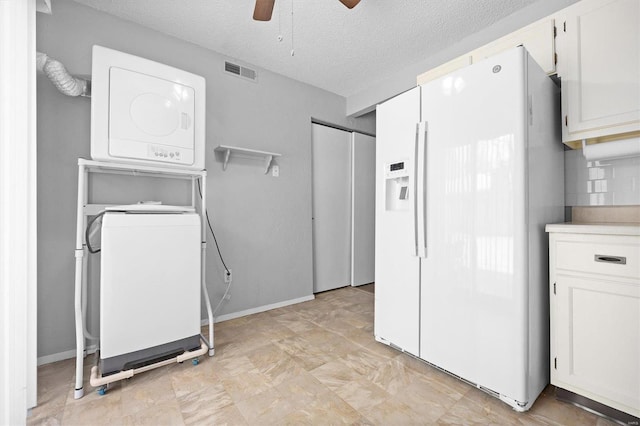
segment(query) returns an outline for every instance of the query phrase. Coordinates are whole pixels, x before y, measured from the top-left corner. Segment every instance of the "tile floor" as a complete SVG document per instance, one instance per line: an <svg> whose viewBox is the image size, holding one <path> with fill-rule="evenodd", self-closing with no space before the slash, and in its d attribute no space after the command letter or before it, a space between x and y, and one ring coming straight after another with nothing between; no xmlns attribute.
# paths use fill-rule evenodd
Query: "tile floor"
<svg viewBox="0 0 640 426"><path fill-rule="evenodd" d="M550 386L527 413L517 413L498 400L415 359L376 342L373 337L373 293L367 289L347 287L317 295L315 300L221 323L215 325L215 357L204 356L196 367L187 362L159 368L113 385L104 396L97 395L88 382L91 359L87 359L85 371L85 396L79 400L73 399L74 359L41 366L38 371L38 405L30 414L27 424L62 425L134 424L167 425L198 424L204 425L329 424L404 425L411 424L588 425L606 426L614 424L571 405L555 401Z"/></svg>

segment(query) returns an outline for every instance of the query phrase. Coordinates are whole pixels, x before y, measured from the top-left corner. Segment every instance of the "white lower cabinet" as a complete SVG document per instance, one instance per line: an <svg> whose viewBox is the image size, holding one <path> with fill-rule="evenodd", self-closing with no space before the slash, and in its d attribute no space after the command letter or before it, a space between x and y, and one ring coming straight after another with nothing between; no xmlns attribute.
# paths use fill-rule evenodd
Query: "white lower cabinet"
<svg viewBox="0 0 640 426"><path fill-rule="evenodd" d="M551 325L550 330L551 384L636 417L640 417L640 226L612 226L559 224L546 226L550 236L550 305Z"/></svg>

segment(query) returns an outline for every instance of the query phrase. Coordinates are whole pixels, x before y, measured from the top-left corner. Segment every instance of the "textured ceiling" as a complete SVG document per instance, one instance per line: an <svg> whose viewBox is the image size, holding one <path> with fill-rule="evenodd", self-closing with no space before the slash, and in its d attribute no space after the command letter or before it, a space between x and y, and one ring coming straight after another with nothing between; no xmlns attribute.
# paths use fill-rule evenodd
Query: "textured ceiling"
<svg viewBox="0 0 640 426"><path fill-rule="evenodd" d="M272 20L268 22L252 21L254 0L74 0L77 2L190 42L246 63L258 66L344 96L355 94L396 73L405 65L414 64L513 13L540 0L363 0L353 9L349 10L337 0L276 0ZM290 55L293 47L295 55Z"/></svg>

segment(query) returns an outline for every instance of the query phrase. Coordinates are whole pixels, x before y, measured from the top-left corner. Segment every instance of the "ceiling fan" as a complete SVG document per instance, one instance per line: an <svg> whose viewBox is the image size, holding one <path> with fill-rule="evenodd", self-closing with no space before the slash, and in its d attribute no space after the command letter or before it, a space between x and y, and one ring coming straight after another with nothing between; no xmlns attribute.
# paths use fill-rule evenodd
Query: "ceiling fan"
<svg viewBox="0 0 640 426"><path fill-rule="evenodd" d="M275 0L256 0L253 17L254 20L263 21L269 21L271 18L274 6ZM356 6L361 0L338 0L345 6L350 9Z"/></svg>

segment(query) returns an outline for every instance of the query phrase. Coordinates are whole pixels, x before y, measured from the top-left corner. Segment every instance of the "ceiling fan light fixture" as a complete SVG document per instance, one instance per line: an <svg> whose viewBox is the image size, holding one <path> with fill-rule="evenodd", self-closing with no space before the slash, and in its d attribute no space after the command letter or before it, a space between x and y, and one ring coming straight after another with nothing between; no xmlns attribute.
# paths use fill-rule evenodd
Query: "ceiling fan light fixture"
<svg viewBox="0 0 640 426"><path fill-rule="evenodd" d="M253 15L253 19L259 21L270 21L272 16L275 0L256 0ZM356 6L361 0L339 0L343 5L350 9Z"/></svg>
<svg viewBox="0 0 640 426"><path fill-rule="evenodd" d="M275 0L256 0L255 5L253 16L253 19L259 21L269 21L271 18L274 6Z"/></svg>
<svg viewBox="0 0 640 426"><path fill-rule="evenodd" d="M340 0L341 3L348 8L351 9L357 5L360 1L361 0Z"/></svg>

